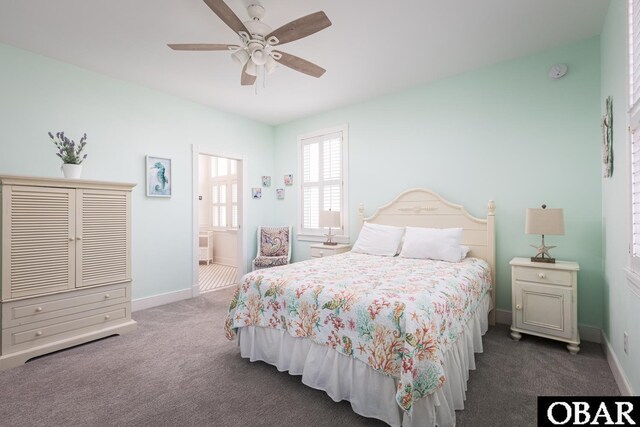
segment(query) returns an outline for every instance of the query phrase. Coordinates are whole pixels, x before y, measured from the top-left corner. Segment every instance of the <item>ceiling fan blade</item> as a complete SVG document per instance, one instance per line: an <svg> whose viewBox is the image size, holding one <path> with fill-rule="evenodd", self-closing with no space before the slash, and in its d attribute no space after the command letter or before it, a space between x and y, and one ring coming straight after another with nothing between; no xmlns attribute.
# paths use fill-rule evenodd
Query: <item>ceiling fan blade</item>
<svg viewBox="0 0 640 427"><path fill-rule="evenodd" d="M281 55L281 58L276 60L281 64L300 72L317 78L321 77L326 71L325 69L319 66L308 61L293 55L282 52L277 51L277 53Z"/></svg>
<svg viewBox="0 0 640 427"><path fill-rule="evenodd" d="M174 50L183 51L223 51L228 50L231 48L240 48L236 45L222 44L168 44L167 46Z"/></svg>
<svg viewBox="0 0 640 427"><path fill-rule="evenodd" d="M275 30L266 36L264 40L269 40L269 38L274 37L278 39L278 46L287 43L306 37L332 25L332 23L324 12L320 11L292 21Z"/></svg>
<svg viewBox="0 0 640 427"><path fill-rule="evenodd" d="M247 66L248 62L243 68L242 70L241 77L241 85L246 86L250 86L254 84L257 78L257 76L253 76L246 73Z"/></svg>
<svg viewBox="0 0 640 427"><path fill-rule="evenodd" d="M225 2L221 0L203 0L221 20L225 23L236 33L243 31L249 34L249 32L246 27L243 23Z"/></svg>

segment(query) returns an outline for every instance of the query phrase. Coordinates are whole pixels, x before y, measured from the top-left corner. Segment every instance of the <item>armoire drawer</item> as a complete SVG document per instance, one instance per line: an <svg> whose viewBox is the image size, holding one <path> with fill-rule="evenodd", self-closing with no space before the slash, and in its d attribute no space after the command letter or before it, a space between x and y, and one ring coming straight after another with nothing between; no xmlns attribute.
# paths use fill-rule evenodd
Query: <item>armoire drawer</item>
<svg viewBox="0 0 640 427"><path fill-rule="evenodd" d="M130 319L130 303L119 305L49 320L2 330L2 340L3 354L11 353L33 347L41 344L45 344L80 335L84 333L90 333L112 325L116 325Z"/></svg>
<svg viewBox="0 0 640 427"><path fill-rule="evenodd" d="M3 304L3 329L61 317L73 314L124 303L130 300L130 282L113 285L79 290L46 296L10 302Z"/></svg>

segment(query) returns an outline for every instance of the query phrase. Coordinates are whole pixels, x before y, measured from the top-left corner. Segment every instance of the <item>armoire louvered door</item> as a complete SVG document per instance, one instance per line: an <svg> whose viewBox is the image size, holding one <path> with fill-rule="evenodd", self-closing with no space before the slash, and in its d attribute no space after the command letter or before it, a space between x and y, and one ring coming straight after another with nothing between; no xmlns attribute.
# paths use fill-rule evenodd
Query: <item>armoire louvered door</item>
<svg viewBox="0 0 640 427"><path fill-rule="evenodd" d="M3 193L6 218L3 231L7 237L4 241L5 258L8 262L8 268L3 268L3 282L9 285L8 294L4 297L17 298L66 290L75 288L75 272L74 267L76 251L73 233L75 216L75 189L21 186L13 186Z"/></svg>
<svg viewBox="0 0 640 427"><path fill-rule="evenodd" d="M76 287L81 287L126 281L131 279L130 250L130 224L128 220L130 208L130 192L84 189L78 189L76 195L77 199L76 222L77 257L76 262Z"/></svg>

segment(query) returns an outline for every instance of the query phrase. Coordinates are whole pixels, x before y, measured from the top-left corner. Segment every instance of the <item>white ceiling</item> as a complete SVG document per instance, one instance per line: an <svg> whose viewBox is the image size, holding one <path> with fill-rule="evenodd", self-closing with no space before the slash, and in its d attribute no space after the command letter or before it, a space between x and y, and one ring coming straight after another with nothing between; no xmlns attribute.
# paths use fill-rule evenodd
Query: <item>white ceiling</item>
<svg viewBox="0 0 640 427"><path fill-rule="evenodd" d="M497 62L600 34L609 0L404 0L400 1L352 0L258 0L267 9L264 22L275 28L304 15L323 9L333 23L331 27L306 38L283 46L282 50L304 58L327 69L327 73L318 80L282 66L266 79L266 88L240 87L240 69L227 52L175 52L166 47L167 43L237 43L237 36L200 0L0 0L0 42L38 53L124 80L136 83L270 124L276 124L354 103ZM245 7L256 0L225 0L243 21L248 19Z"/></svg>

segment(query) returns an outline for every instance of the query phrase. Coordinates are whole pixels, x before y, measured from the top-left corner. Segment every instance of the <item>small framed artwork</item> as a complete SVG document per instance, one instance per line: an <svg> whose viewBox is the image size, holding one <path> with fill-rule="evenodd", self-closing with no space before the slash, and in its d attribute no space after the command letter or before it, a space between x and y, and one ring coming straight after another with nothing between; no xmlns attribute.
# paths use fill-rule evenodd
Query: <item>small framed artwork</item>
<svg viewBox="0 0 640 427"><path fill-rule="evenodd" d="M262 195L262 189L258 187L256 188L252 188L252 198L255 199L261 199Z"/></svg>
<svg viewBox="0 0 640 427"><path fill-rule="evenodd" d="M285 196L285 189L283 188L278 188L280 189L276 189L276 196L278 200L284 200Z"/></svg>
<svg viewBox="0 0 640 427"><path fill-rule="evenodd" d="M271 185L271 177L269 176L262 176L262 186L266 187L270 187Z"/></svg>
<svg viewBox="0 0 640 427"><path fill-rule="evenodd" d="M293 175L291 174L288 174L284 175L284 181L285 185L289 186L293 185Z"/></svg>
<svg viewBox="0 0 640 427"><path fill-rule="evenodd" d="M147 155L145 164L146 166L146 196L151 197L171 197L172 193L172 174L171 159Z"/></svg>

